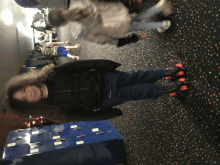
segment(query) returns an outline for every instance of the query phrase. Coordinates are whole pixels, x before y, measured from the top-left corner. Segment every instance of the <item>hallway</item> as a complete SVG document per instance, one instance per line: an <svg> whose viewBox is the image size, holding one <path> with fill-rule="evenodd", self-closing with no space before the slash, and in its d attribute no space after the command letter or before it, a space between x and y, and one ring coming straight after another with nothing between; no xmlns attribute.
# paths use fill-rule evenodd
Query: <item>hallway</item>
<svg viewBox="0 0 220 165"><path fill-rule="evenodd" d="M190 83L190 90L178 98L172 98L167 95L163 96L157 100L148 100L128 102L118 107L123 111L124 116L110 120L111 122L123 137L125 141L126 151L127 154L125 164L134 165L143 165L184 164L200 165L203 164L220 164L220 143L218 139L220 138L220 118L219 91L220 87L219 78L220 60L219 56L220 34L220 24L219 20L220 8L220 1L214 0L206 1L208 0L173 0L174 6L174 14L165 19L172 21L172 28L162 35L155 30L138 33L149 35L145 40L119 48L107 45L99 45L80 40L75 43L71 38L71 33L66 33L68 26L61 29L59 37L63 40L70 40L72 45L81 44L81 50L79 54L81 59L110 59L122 63L120 70L127 71L133 69L140 69L158 67L165 67L172 66L178 63L183 63L187 68L187 78ZM155 4L156 0L148 0L145 3L145 8ZM158 21L166 18L160 16L154 16L149 21ZM76 55L78 52L71 52ZM161 83L166 82L163 79Z"/></svg>
<svg viewBox="0 0 220 165"><path fill-rule="evenodd" d="M36 10L37 9L26 9L19 6L12 0L0 1L0 23L1 27L0 34L0 42L1 46L0 57L0 64L1 68L0 69L0 95L2 99L5 92L5 82L11 77L19 73L22 65L26 62L27 57L30 53L33 48L33 30L30 26L32 22L32 17ZM1 134L0 139L0 152L2 156L2 154L4 145L9 131L17 129L22 120L19 116L12 113L9 113L4 116L2 113L2 109L4 108L4 101L1 100L0 107L0 122L1 126L0 130Z"/></svg>
<svg viewBox="0 0 220 165"><path fill-rule="evenodd" d="M220 138L220 106L219 102L220 92L220 85L219 81L220 77L219 67L220 25L219 17L220 11L220 0L172 0L174 5L174 13L166 19L172 21L172 28L162 35L155 30L138 33L148 35L147 39L119 48L114 46L104 45L100 45L81 40L74 42L69 31L67 34L68 26L59 30L58 38L63 41L70 40L72 45L81 44L81 48L80 52L72 52L72 54L79 54L81 59L110 59L122 63L120 70L125 71L133 69L140 69L172 66L178 63L183 63L187 68L187 78L190 83L189 91L176 98L172 98L167 95L165 95L156 100L152 100L134 101L126 103L118 107L123 111L124 115L120 117L109 120L124 138L126 154L124 165L183 165L220 164L220 143L218 139ZM32 19L32 15L35 13L34 9L27 9L19 7L13 0L0 1L1 12L0 13L1 29L0 33L1 47L0 59L1 67L0 73L1 77L1 97L5 90L4 85L7 80L18 73L21 66L25 61L33 48L33 31L30 27ZM3 120L1 112L0 116L1 130L1 143L0 147L2 151L9 130L17 129L21 120L18 116L9 113ZM152 0L146 0L144 9L153 5L158 1ZM165 19L158 15L151 18L149 21L156 21ZM161 79L160 84L166 81ZM2 102L1 108L5 106Z"/></svg>

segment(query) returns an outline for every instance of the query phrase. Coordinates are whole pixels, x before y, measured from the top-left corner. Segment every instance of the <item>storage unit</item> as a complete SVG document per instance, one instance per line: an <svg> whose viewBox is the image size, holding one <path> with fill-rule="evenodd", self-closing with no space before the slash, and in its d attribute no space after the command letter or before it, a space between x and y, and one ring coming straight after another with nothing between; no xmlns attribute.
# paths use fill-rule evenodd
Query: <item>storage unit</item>
<svg viewBox="0 0 220 165"><path fill-rule="evenodd" d="M123 163L124 151L124 143L122 137L108 120L99 121L85 122L83 121L59 124L37 128L31 128L18 131L11 131L8 136L3 155L3 159L9 159L13 162L19 160L19 163L23 165L37 164L54 165L70 165L74 164L91 165L115 165Z"/></svg>
<svg viewBox="0 0 220 165"><path fill-rule="evenodd" d="M53 63L54 65L55 63L55 61L53 60L48 60L40 59L42 60L32 59L28 59L26 65L28 67L32 67L43 66L48 65Z"/></svg>

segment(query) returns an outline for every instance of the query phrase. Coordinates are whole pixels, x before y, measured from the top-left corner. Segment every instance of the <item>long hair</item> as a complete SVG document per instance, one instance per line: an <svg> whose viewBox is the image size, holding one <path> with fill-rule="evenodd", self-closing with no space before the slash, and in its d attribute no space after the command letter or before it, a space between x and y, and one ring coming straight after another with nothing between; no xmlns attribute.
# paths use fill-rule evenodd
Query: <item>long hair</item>
<svg viewBox="0 0 220 165"><path fill-rule="evenodd" d="M54 115L59 115L60 111L61 105L55 103L47 100L48 99L41 100L37 102L33 103L24 102L16 99L14 98L13 97L14 92L28 85L35 85L41 88L43 83L54 74L53 67L54 69L54 64L51 64L46 66L40 70L36 71L32 71L25 74L15 76L10 79L6 84L7 94L7 98L6 100L8 105L11 109L12 111L20 113L29 114L41 115L42 113L52 117Z"/></svg>

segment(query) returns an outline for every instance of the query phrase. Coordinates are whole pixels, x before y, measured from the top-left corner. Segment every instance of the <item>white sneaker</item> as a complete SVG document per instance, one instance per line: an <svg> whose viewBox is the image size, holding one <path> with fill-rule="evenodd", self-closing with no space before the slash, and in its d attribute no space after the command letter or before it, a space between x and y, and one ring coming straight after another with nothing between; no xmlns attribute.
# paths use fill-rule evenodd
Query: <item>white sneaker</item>
<svg viewBox="0 0 220 165"><path fill-rule="evenodd" d="M157 6L158 11L164 15L165 16L170 16L168 15L172 14L173 10L173 6L171 1L165 0L161 0L157 3L156 7Z"/></svg>
<svg viewBox="0 0 220 165"><path fill-rule="evenodd" d="M170 28L171 24L171 22L169 21L163 21L163 25L162 26L164 27L158 28L157 27L157 31L160 33L163 33L164 32L168 29Z"/></svg>

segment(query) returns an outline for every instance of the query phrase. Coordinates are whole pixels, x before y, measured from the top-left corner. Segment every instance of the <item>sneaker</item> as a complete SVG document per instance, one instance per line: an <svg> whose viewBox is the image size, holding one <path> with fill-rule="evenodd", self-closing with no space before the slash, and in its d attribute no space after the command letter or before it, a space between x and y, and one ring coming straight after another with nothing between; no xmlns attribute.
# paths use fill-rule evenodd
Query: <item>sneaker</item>
<svg viewBox="0 0 220 165"><path fill-rule="evenodd" d="M173 6L171 1L167 0L161 0L156 4L158 5L156 5L159 12L166 17L167 16L168 16L173 13Z"/></svg>
<svg viewBox="0 0 220 165"><path fill-rule="evenodd" d="M171 22L169 21L163 21L163 23L162 27L157 29L158 32L161 33L165 32L166 30L170 28L171 24Z"/></svg>
<svg viewBox="0 0 220 165"><path fill-rule="evenodd" d="M79 56L75 56L75 59L78 60L81 58Z"/></svg>

